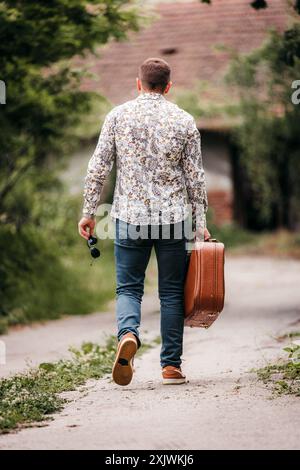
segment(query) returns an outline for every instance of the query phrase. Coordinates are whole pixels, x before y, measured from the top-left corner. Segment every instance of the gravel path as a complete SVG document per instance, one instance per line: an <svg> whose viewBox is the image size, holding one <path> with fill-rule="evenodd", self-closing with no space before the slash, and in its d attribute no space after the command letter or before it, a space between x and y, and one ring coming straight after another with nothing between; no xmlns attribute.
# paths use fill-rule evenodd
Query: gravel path
<svg viewBox="0 0 300 470"><path fill-rule="evenodd" d="M81 391L67 394L71 401L61 413L43 427L35 427L0 437L0 448L5 449L285 449L300 449L300 418L299 399L287 396L275 398L265 386L256 380L256 375L249 372L251 368L262 366L282 355L282 344L275 340L276 335L300 328L300 262L265 258L240 258L228 257L226 261L226 302L224 311L215 324L208 330L186 329L185 336L183 368L189 379L189 384L175 387L160 385L159 346L152 349L136 360L136 374L131 384L123 388L117 386L107 377L98 381L90 381ZM103 340L105 333L114 333L114 313L109 312L85 317L70 318L15 332L5 337L8 353L8 363L6 367L0 366L3 375L24 368L24 356L34 364L46 360L51 360L66 354L69 344L78 344L83 340ZM143 317L143 329L157 337L159 325L158 303L155 294L148 292L145 298Z"/></svg>

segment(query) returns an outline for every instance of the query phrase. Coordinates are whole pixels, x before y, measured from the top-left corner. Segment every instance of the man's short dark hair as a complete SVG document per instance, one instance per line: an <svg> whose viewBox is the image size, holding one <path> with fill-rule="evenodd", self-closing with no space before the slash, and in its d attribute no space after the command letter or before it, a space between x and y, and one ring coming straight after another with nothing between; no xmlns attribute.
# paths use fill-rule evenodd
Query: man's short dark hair
<svg viewBox="0 0 300 470"><path fill-rule="evenodd" d="M171 70L169 64L165 60L158 58L149 58L140 65L139 71L139 77L142 83L143 87L149 90L161 92L162 93L165 89L170 80Z"/></svg>

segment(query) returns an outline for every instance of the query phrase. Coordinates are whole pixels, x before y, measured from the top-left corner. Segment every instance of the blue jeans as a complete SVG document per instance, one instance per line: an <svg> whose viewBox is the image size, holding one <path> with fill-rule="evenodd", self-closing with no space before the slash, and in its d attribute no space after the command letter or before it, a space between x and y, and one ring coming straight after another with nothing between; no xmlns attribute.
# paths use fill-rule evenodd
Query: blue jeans
<svg viewBox="0 0 300 470"><path fill-rule="evenodd" d="M152 247L154 246L158 265L159 287L159 294L161 310L161 335L162 339L161 356L161 366L172 365L179 368L181 362L184 320L184 305L183 298L187 259L183 222L171 225L134 226L120 220L116 220L116 227L115 250L117 284L116 292L117 296L116 311L119 341L125 333L132 332L136 337L140 346L139 329L141 317L141 303L144 291L145 272L150 258ZM164 238L169 231L170 237Z"/></svg>

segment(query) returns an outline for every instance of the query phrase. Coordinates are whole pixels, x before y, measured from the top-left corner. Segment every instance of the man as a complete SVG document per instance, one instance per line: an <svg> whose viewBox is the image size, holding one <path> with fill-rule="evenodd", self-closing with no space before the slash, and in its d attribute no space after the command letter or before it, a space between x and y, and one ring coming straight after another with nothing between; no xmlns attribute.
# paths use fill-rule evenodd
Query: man
<svg viewBox="0 0 300 470"><path fill-rule="evenodd" d="M207 199L199 133L192 116L165 98L172 84L170 80L170 68L167 62L158 58L149 58L140 66L137 81L138 97L115 108L108 114L103 125L96 149L89 163L85 183L83 216L79 223L79 234L87 239L94 232L96 211L105 179L116 160L117 173L113 205L111 215L116 222L115 254L117 283L117 297L116 310L119 344L112 373L114 381L120 385L129 385L133 374L133 358L140 344L139 331L145 272L153 246L158 262L162 346L160 358L164 385L185 383L186 379L180 368L181 361L184 323L183 296L187 259L185 228L190 202L196 234L207 239L210 235L206 227L205 216L207 208Z"/></svg>

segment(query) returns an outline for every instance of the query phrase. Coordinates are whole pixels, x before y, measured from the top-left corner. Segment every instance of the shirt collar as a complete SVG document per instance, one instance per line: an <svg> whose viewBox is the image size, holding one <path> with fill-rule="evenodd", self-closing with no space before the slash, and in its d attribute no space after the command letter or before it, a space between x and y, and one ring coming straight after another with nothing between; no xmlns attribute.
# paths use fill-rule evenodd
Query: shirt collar
<svg viewBox="0 0 300 470"><path fill-rule="evenodd" d="M161 93L153 92L142 92L137 98L137 99L142 100L156 100L165 99L163 95Z"/></svg>

